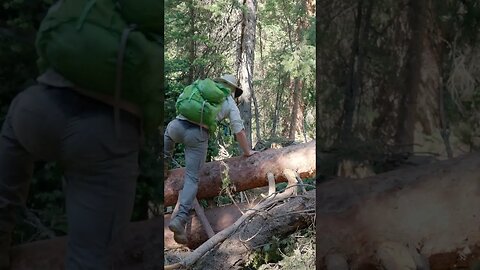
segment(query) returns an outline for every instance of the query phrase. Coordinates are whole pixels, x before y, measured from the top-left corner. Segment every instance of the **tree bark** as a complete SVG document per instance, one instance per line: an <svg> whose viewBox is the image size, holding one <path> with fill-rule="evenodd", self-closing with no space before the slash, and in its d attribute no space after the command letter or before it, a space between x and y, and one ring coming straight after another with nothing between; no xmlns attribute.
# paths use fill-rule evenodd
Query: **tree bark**
<svg viewBox="0 0 480 270"><path fill-rule="evenodd" d="M357 83L355 80L355 71L356 65L355 65L358 54L362 13L363 4L363 0L359 0L357 5L357 11L355 21L355 29L352 42L351 52L349 64L349 72L348 79L344 94L343 115L343 122L340 137L340 142L344 142L348 141L351 135L352 128L353 124L353 118L355 107L355 102L357 90Z"/></svg>
<svg viewBox="0 0 480 270"><path fill-rule="evenodd" d="M252 98L254 106L255 112L256 133L256 141L260 141L262 140L261 133L261 126L259 118L260 118L259 108L255 94L254 90L252 88L251 90Z"/></svg>
<svg viewBox="0 0 480 270"><path fill-rule="evenodd" d="M444 64L439 66L441 76L441 80L438 89L438 99L439 103L438 107L439 111L439 124L440 132L445 148L446 155L449 159L453 157L453 153L450 141L450 127L449 118L446 112L446 105L447 103L445 99L449 94L447 84L448 79L451 71L452 63L453 62L452 57L449 57L447 53L447 44L451 42L453 38L449 37L448 30L439 26L438 28L440 35L447 41L437 46L440 58L438 62ZM438 21L436 21L436 25L440 25ZM437 9L439 8L437 5Z"/></svg>
<svg viewBox="0 0 480 270"><path fill-rule="evenodd" d="M289 129L289 135L288 137L290 141L295 141L295 136L298 126L298 116L303 113L300 112L301 94L301 79L299 78L295 78L293 84L293 94L292 92L293 98L293 106L291 111L291 115Z"/></svg>
<svg viewBox="0 0 480 270"><path fill-rule="evenodd" d="M273 112L272 121L272 127L270 137L272 138L276 137L277 131L278 120L279 116L279 112L281 105L282 96L284 88L284 83L282 82L282 78L279 78L279 80L278 91L276 92L275 107Z"/></svg>
<svg viewBox="0 0 480 270"><path fill-rule="evenodd" d="M240 85L243 90L243 94L239 98L240 103L239 108L241 116L244 121L245 131L250 145L252 145L252 106L251 106L253 86L254 57L255 47L256 21L257 0L244 0L243 4L245 8L243 14L241 40L239 51L239 59L238 74Z"/></svg>
<svg viewBox="0 0 480 270"><path fill-rule="evenodd" d="M401 152L413 153L415 126L417 115L416 111L417 105L417 96L420 91L420 87L422 60L423 38L426 33L425 18L425 5L424 1L409 1L408 9L409 19L409 23L411 30L411 36L409 42L407 53L407 61L404 72L405 76L405 85L402 92L400 102L397 132L395 139L396 144L398 145Z"/></svg>
<svg viewBox="0 0 480 270"><path fill-rule="evenodd" d="M222 230L233 224L242 214L236 205L227 205L229 206L218 207L207 209L205 210L205 214L215 233L217 233ZM188 248L195 249L208 239L207 234L201 224L200 221L194 212L188 219L187 226ZM164 215L164 248L171 249L180 247L180 245L173 240L173 232L169 231L168 225L172 215ZM246 204L239 204L239 207L244 210L250 207Z"/></svg>
<svg viewBox="0 0 480 270"><path fill-rule="evenodd" d="M294 78L289 74L288 75L288 87L287 96L286 98L288 102L287 108L293 108L293 96L294 92L295 82ZM281 136L289 139L291 122L291 117L285 116L282 120L282 125ZM290 112L290 116L291 116L291 110Z"/></svg>
<svg viewBox="0 0 480 270"><path fill-rule="evenodd" d="M439 26L436 22L437 13L434 8L432 0L424 1L425 5L424 18L424 26L423 35L420 40L416 40L417 43L422 43L421 60L419 88L416 111L417 116L417 120L423 135L431 135L434 133L439 133L440 127L440 105L438 101L440 98L442 86L442 74L441 70L442 66L441 57L441 50L439 45L444 43L440 35L440 30Z"/></svg>
<svg viewBox="0 0 480 270"><path fill-rule="evenodd" d="M480 204L478 173L480 162L480 152L468 156L418 167L394 171L363 179L356 180L338 179L321 184L317 188L317 206L316 210L317 226L317 265L323 266L323 259L332 251L342 254L351 259L350 269L358 269L366 265L374 264L380 250L384 249L386 243L393 243L404 250L410 247L418 251L401 252L405 260L416 261L418 257L429 258L431 266L437 265L437 269L450 269L446 263L440 268L435 255L460 251L468 247L473 251L473 246L479 244L480 234L478 227L480 220L480 209L472 206Z"/></svg>
<svg viewBox="0 0 480 270"><path fill-rule="evenodd" d="M259 42L260 61L259 66L260 66L261 74L261 78L265 78L265 67L263 53L264 47L263 38L262 34L263 35L262 27L261 23L258 22L257 25L258 26Z"/></svg>
<svg viewBox="0 0 480 270"><path fill-rule="evenodd" d="M315 142L312 141L308 143L295 145L279 149L270 149L256 154L248 158L242 157L237 157L224 160L206 163L201 170L200 175L197 197L198 199L209 198L219 195L222 187L222 176L228 169L228 174L231 182L235 187L237 192L267 185L267 173L270 172L274 174L277 182L285 182L286 180L282 175L282 171L287 168L296 171L303 178L314 177L316 171L315 162ZM164 206L170 206L175 204L178 196L178 192L183 188L184 168L169 170L169 177L165 180L164 191Z"/></svg>

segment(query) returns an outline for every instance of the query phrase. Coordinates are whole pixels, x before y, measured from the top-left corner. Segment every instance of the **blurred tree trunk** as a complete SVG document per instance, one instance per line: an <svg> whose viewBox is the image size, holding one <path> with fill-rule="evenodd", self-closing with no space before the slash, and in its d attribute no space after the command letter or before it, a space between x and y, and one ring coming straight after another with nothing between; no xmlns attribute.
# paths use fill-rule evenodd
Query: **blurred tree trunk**
<svg viewBox="0 0 480 270"><path fill-rule="evenodd" d="M363 0L359 0L357 10L355 22L355 29L352 43L350 60L349 65L349 72L348 79L344 94L345 97L343 107L343 122L340 136L340 142L347 142L352 135L354 114L356 109L356 101L360 94L360 89L362 86L362 77L366 47L368 40L369 29L373 6L374 1L370 0L368 3L365 14L363 13L364 5Z"/></svg>
<svg viewBox="0 0 480 270"><path fill-rule="evenodd" d="M414 152L414 145L424 143L415 137L416 131L424 135L432 135L434 131L437 131L440 123L439 104L439 89L441 89L441 79L439 50L437 49L439 41L437 25L435 23L432 1L410 1L408 7L408 22L410 26L411 32L410 38L408 42L407 57L404 71L405 83L401 93L399 107L397 132L395 138L395 142L401 152L405 152L410 153Z"/></svg>
<svg viewBox="0 0 480 270"><path fill-rule="evenodd" d="M252 109L251 105L253 89L253 80L254 58L255 43L256 23L257 0L243 0L244 9L243 14L240 43L238 57L238 75L240 81L240 85L243 90L243 94L239 99L240 103L239 108L241 116L244 121L245 130L250 146L252 143Z"/></svg>
<svg viewBox="0 0 480 270"><path fill-rule="evenodd" d="M453 57L449 57L448 52L448 45L454 43L456 34L450 29L451 25L446 26L444 23L442 26L437 17L437 22L439 35L447 42L440 43L437 47L439 52L438 55L440 56L439 63L443 63L443 65L439 65L441 77L441 84L439 88L438 87L439 114L440 121L439 122L440 133L445 147L445 151L448 158L453 158L453 151L450 142L450 125L447 113L446 112L446 103L445 99L449 94L447 84L453 63ZM437 2L434 8L439 14L441 10L446 8L444 3L439 3Z"/></svg>
<svg viewBox="0 0 480 270"><path fill-rule="evenodd" d="M356 63L359 51L360 29L361 29L362 17L363 0L359 0L357 4L357 9L355 21L355 25L352 43L351 52L349 63L349 70L348 74L347 83L344 94L343 113L343 122L341 131L340 136L340 142L344 142L348 141L351 136L352 131L353 119L355 108L355 101L358 90L358 82L355 77L356 71Z"/></svg>
<svg viewBox="0 0 480 270"><path fill-rule="evenodd" d="M420 77L422 62L423 37L426 34L425 15L426 4L422 1L410 1L408 7L408 20L411 30L411 35L408 46L406 63L404 72L405 76L405 83L401 93L398 117L397 132L395 138L395 142L401 152L413 153L414 137L416 117L417 97L420 90Z"/></svg>

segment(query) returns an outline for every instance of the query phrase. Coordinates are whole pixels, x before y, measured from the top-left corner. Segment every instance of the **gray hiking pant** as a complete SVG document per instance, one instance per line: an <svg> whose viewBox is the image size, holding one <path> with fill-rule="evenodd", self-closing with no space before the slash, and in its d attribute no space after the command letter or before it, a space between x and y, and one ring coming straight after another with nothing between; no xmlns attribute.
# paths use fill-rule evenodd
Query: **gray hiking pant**
<svg viewBox="0 0 480 270"><path fill-rule="evenodd" d="M208 131L199 126L184 120L174 119L168 125L164 134L164 146L165 160L167 163L172 156L175 148L175 143L180 143L184 144L185 154L185 175L183 187L180 196L180 204L177 216L180 219L185 222L188 216L189 211L192 207L192 203L196 196L198 188L199 174L200 170L206 159L208 144Z"/></svg>
<svg viewBox="0 0 480 270"><path fill-rule="evenodd" d="M112 107L78 94L70 89L55 88L39 84L31 87L17 95L11 104L0 134L0 235L9 235L14 228L16 213L25 205L35 160L56 161L64 168L66 184L66 207L68 226L68 244L65 264L67 270L97 270L110 269L109 253L113 250L114 242L130 219L134 203L136 180L139 172L138 159L140 140L140 127L138 118L122 110L119 123L120 134L115 133ZM0 243L5 248L9 243Z"/></svg>

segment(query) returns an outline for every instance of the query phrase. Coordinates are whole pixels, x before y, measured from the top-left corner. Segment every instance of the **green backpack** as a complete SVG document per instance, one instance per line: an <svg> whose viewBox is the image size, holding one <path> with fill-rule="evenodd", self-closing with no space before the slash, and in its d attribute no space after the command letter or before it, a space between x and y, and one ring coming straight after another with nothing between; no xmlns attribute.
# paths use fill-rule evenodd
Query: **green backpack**
<svg viewBox="0 0 480 270"><path fill-rule="evenodd" d="M176 104L177 113L181 114L188 119L194 122L206 125L209 129L209 131L214 132L217 126L216 121L216 115L221 111L222 104L230 93L230 89L209 79L205 79L203 80L198 80L185 88L178 98Z"/></svg>
<svg viewBox="0 0 480 270"><path fill-rule="evenodd" d="M95 92L116 97L118 99L130 102L138 106L141 111L145 130L149 132L157 129L161 122L162 104L161 99L163 68L163 46L161 38L157 35L162 27L160 17L163 7L163 2L158 0L63 0L52 6L40 26L36 41L36 48L39 56L38 65L41 73L52 68L80 87ZM131 23L137 23L137 27L132 26ZM155 21L155 15L158 11L158 15Z"/></svg>
<svg viewBox="0 0 480 270"><path fill-rule="evenodd" d="M140 30L147 32L151 32L159 34L162 34L163 30L163 21L160 16L163 12L164 1L158 0L118 0L117 3L119 10L122 15L128 22L133 24L137 24Z"/></svg>

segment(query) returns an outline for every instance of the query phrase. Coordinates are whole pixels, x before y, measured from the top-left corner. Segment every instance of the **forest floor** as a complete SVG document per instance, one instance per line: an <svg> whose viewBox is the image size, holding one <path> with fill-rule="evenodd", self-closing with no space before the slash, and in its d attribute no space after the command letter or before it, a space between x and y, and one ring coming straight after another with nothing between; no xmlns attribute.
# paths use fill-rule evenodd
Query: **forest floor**
<svg viewBox="0 0 480 270"><path fill-rule="evenodd" d="M252 254L245 269L274 270L281 269L295 269L300 270L315 269L315 229L313 226L296 232L282 239L274 238L268 243L256 249ZM191 250L187 248L177 248L179 249L164 250L165 266L179 262L189 254Z"/></svg>
<svg viewBox="0 0 480 270"><path fill-rule="evenodd" d="M316 232L313 224L309 227L295 232L282 238L275 237L269 242L261 246L257 247L252 252L248 261L244 269L259 269L264 270L287 269L295 269L299 270L306 269L315 269L315 236ZM164 250L164 259L165 265L170 265L182 261L192 250L186 246L181 248L171 249ZM248 190L241 194L239 193L232 195L237 202L256 201L261 199L263 195L268 194L268 187L261 187ZM210 205L210 207L221 207L232 203L230 199L225 196L218 196L208 202L204 202L204 205ZM277 189L285 188L286 183L277 184Z"/></svg>

